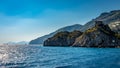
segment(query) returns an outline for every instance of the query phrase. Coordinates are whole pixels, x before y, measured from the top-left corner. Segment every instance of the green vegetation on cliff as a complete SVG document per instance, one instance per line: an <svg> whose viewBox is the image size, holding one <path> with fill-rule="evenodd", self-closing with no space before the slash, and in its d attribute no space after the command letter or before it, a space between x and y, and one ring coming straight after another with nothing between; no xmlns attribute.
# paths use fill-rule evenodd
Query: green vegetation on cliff
<svg viewBox="0 0 120 68"><path fill-rule="evenodd" d="M98 31L98 30L105 33L106 34L110 35L114 35L116 33L112 31L111 30L108 25L105 25L101 22L103 21L96 21L98 22L94 25L96 26L89 29L84 32L86 34L96 31Z"/></svg>
<svg viewBox="0 0 120 68"><path fill-rule="evenodd" d="M97 29L98 28L95 27L91 28L85 31L84 33L86 34L96 31Z"/></svg>
<svg viewBox="0 0 120 68"><path fill-rule="evenodd" d="M115 36L116 38L120 39L120 34L116 33Z"/></svg>

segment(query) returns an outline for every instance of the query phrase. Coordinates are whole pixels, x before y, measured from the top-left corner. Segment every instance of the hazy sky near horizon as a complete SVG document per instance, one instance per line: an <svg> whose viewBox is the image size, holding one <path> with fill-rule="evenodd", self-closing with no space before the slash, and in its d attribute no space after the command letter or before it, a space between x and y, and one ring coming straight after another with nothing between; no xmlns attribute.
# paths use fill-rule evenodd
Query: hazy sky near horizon
<svg viewBox="0 0 120 68"><path fill-rule="evenodd" d="M100 13L105 12L111 11L112 10L116 10L120 9L120 0L0 0L0 43L3 43L13 41L17 42L18 41L29 41L36 38L44 35L54 31L62 27L74 24L84 24L94 18L100 15Z"/></svg>

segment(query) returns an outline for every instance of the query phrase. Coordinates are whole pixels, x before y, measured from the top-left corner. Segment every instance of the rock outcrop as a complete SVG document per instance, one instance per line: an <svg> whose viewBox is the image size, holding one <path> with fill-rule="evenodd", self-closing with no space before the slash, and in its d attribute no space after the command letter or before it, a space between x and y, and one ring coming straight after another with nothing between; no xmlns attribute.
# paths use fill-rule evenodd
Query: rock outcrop
<svg viewBox="0 0 120 68"><path fill-rule="evenodd" d="M82 33L83 32L77 31L70 32L66 31L63 31L65 32L60 32L56 34L52 37L47 39L44 43L44 46L62 46L67 47L65 46L70 46L74 43L76 38L80 36Z"/></svg>
<svg viewBox="0 0 120 68"><path fill-rule="evenodd" d="M116 21L118 22L113 22L109 24L110 27L112 31L120 33L120 21Z"/></svg>
<svg viewBox="0 0 120 68"><path fill-rule="evenodd" d="M111 31L111 30L108 25L105 25L101 22L103 21L96 21L95 26L85 31L82 35L78 37L73 45L74 46L80 47L78 46L83 47L119 47L120 45L120 43L119 34L114 33L116 32Z"/></svg>

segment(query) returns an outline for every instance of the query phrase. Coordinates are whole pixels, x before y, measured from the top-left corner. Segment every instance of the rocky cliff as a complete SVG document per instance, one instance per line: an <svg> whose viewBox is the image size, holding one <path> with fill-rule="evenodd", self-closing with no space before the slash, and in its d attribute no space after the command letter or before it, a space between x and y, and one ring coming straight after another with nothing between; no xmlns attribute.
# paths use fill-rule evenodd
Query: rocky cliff
<svg viewBox="0 0 120 68"><path fill-rule="evenodd" d="M95 26L85 31L82 35L78 37L73 45L74 46L80 47L78 46L83 47L119 47L120 45L120 43L119 34L116 33L111 30L108 25L105 25L101 22L103 21L97 21L95 24Z"/></svg>
<svg viewBox="0 0 120 68"><path fill-rule="evenodd" d="M80 36L82 33L83 32L77 31L69 32L67 31L63 31L65 32L60 32L56 34L52 37L47 39L44 43L44 46L70 46L74 43L76 38Z"/></svg>
<svg viewBox="0 0 120 68"><path fill-rule="evenodd" d="M60 32L55 35L52 37L48 39L44 42L44 46L66 46L81 47L119 47L120 45L120 34L112 31L109 27L108 25L103 24L103 22L101 21L96 21L95 24L95 26L89 29L84 32L83 33L79 31L69 32Z"/></svg>

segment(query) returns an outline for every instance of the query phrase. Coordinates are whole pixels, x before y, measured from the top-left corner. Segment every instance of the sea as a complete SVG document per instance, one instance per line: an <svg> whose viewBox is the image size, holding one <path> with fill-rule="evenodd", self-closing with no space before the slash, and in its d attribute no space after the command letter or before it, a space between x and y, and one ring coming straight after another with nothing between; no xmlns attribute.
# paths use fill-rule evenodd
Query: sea
<svg viewBox="0 0 120 68"><path fill-rule="evenodd" d="M44 47L40 45L0 45L0 68L120 68L120 48L94 48L76 47Z"/></svg>

